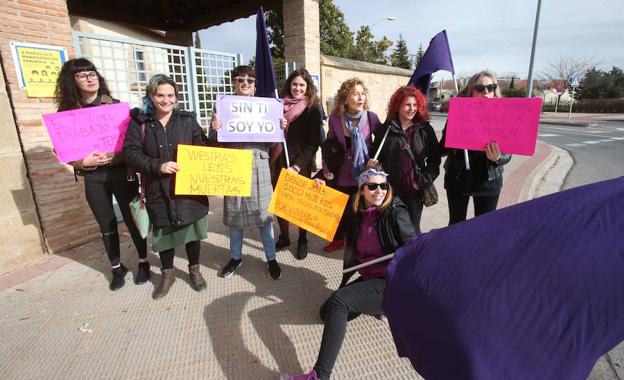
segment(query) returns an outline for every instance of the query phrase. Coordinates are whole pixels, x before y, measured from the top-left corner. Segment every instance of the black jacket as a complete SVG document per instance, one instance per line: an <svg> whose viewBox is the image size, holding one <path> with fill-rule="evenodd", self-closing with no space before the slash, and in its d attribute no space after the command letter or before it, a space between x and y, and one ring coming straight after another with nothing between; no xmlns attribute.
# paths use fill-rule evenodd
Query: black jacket
<svg viewBox="0 0 624 380"><path fill-rule="evenodd" d="M314 106L305 110L298 117L289 124L286 138L290 166L296 165L300 168L302 172L306 172L306 169L311 169L315 158L315 155L321 143L321 134L322 124L320 106ZM273 174L278 176L282 167L285 167L285 160L283 156L273 164L271 169Z"/></svg>
<svg viewBox="0 0 624 380"><path fill-rule="evenodd" d="M446 134L446 126L443 131L443 135L440 141L440 148L443 155L448 155L444 165L445 172L444 181L444 188L452 192L468 195L492 195L500 193L503 181L503 166L507 164L511 159L511 154L502 153L498 162L496 163L489 160L484 152L480 151L468 151L471 170L465 170L465 162L463 150L444 147Z"/></svg>
<svg viewBox="0 0 624 380"><path fill-rule="evenodd" d="M423 122L418 128L414 136L413 147L412 152L416 162L420 169L420 175L414 177L419 188L424 188L427 184L432 184L439 174L439 168L441 160L438 142L433 127L427 122ZM371 151L374 152L372 156L376 153L388 127L389 129L388 135L381 149L378 159L382 166L385 172L389 174L388 180L393 187L397 188L401 173L400 162L400 153L402 149L407 149L405 135L400 125L394 119L393 121L384 123L374 132L374 142Z"/></svg>
<svg viewBox="0 0 624 380"><path fill-rule="evenodd" d="M400 247L407 243L410 238L417 234L411 221L407 207L396 195L392 200L379 219L376 226L377 232L380 242L385 254L389 254L394 252ZM348 268L358 264L356 257L356 252L355 248L359 236L361 225L361 217L360 213L354 213L349 206L347 217L349 222L344 253L344 268ZM341 286L344 286L348 280L355 272L351 272L344 275Z"/></svg>
<svg viewBox="0 0 624 380"><path fill-rule="evenodd" d="M192 112L174 110L165 130L161 124L150 115L146 114L136 108L131 111L131 120L126 136L123 151L127 163L142 175L145 185L146 207L153 227L182 226L190 224L204 217L208 212L208 197L202 196L174 195L175 189L174 185L175 175L160 173L160 167L162 163L177 160L177 144L196 145L206 145L207 139ZM145 124L145 134L143 143L141 137L142 124Z"/></svg>

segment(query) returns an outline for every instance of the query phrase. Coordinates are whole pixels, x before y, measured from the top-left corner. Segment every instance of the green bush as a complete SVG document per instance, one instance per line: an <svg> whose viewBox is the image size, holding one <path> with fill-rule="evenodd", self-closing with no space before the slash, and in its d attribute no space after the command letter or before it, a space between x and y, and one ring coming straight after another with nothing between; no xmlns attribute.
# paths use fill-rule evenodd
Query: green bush
<svg viewBox="0 0 624 380"><path fill-rule="evenodd" d="M618 99L583 99L575 101L572 107L572 112L587 113L624 113L624 98ZM555 104L544 104L541 111L548 112L554 112L555 108ZM568 104L559 104L557 111L559 112L568 113L570 105Z"/></svg>

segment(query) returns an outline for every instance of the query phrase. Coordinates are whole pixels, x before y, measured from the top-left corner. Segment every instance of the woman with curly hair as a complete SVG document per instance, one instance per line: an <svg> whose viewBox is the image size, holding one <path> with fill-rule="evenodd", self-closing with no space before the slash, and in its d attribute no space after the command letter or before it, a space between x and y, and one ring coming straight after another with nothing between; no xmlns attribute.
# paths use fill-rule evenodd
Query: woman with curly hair
<svg viewBox="0 0 624 380"><path fill-rule="evenodd" d="M475 217L496 209L503 182L503 168L511 159L511 154L502 153L496 141L492 141L486 144L483 151L468 151L469 169L465 167L464 151L458 149L444 148L446 132L445 126L440 144L442 148L442 154L448 156L444 165L445 171L444 184L447 194L449 214L449 225L466 220L469 200L472 195ZM496 98L501 97L495 75L485 70L472 76L469 80L466 87L460 92L459 97L471 97Z"/></svg>
<svg viewBox="0 0 624 380"><path fill-rule="evenodd" d="M290 165L287 169L310 178L314 164L315 154L320 145L320 130L322 123L320 100L315 86L309 73L306 69L299 69L292 72L287 79L282 90L282 94L284 101L284 116L288 122L284 132ZM283 144L275 144L271 151L270 163L271 167L273 184L277 183L281 168L286 167L286 160L283 151ZM277 251L285 248L290 245L289 230L289 222L279 217L278 222L280 229L280 235L276 244ZM299 228L298 244L296 254L296 259L303 260L308 254L307 241L307 233L305 229Z"/></svg>
<svg viewBox="0 0 624 380"><path fill-rule="evenodd" d="M146 240L142 238L135 225L128 205L138 192L138 186L133 170L128 169L121 153L116 153L93 151L81 160L70 162L76 174L84 175L85 191L87 201L99 226L103 243L112 267L112 279L109 289L116 290L124 286L127 269L120 261L120 244L117 225L117 221L112 202L113 194L118 202L125 223L129 231L139 256L138 270L135 277L135 283L140 284L147 282L150 276ZM58 111L64 111L116 103L120 102L112 98L105 80L90 61L84 58L70 59L62 67L58 76L55 92L55 101L58 106Z"/></svg>
<svg viewBox="0 0 624 380"><path fill-rule="evenodd" d="M328 123L329 128L327 138L323 145L335 145L343 153L339 156L330 156L326 154L327 149L323 149L323 176L331 183L333 188L351 196L358 192L357 178L369 159L369 153L372 142L372 135L380 124L379 118L374 112L368 111L368 89L360 78L354 77L343 82L334 99L334 108L329 118ZM324 248L327 253L344 248L345 242L346 219L343 215L333 241Z"/></svg>
<svg viewBox="0 0 624 380"><path fill-rule="evenodd" d="M419 194L426 186L432 186L439 173L439 166L441 161L438 140L432 127L428 121L429 117L426 105L426 98L419 89L413 86L402 86L394 92L389 101L386 122L380 126L374 134L373 152L378 152L378 161L389 175L390 181L397 195L401 198L408 208L411 220L416 231L420 233L420 222L422 214L423 203ZM377 160L370 160L371 164L376 164Z"/></svg>

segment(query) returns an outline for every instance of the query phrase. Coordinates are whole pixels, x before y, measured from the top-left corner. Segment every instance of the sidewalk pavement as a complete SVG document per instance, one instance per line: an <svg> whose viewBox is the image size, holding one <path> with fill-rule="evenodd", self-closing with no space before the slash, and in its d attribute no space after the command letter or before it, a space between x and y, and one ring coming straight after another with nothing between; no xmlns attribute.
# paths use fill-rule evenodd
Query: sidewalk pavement
<svg viewBox="0 0 624 380"><path fill-rule="evenodd" d="M202 243L201 269L209 288L197 294L189 285L186 254L178 249L176 260L177 278L168 296L155 302L150 296L160 279L159 258L151 253L152 271L152 282L137 287L132 281L137 265L136 253L126 232L122 244L122 259L132 272L126 276L126 286L114 293L109 290L110 268L101 243L96 241L49 258L38 264L0 277L0 324L4 336L0 351L0 378L5 379L225 379L277 379L280 373L300 373L314 366L320 343L323 327L319 317L319 308L341 281L341 252L325 253L321 249L327 242L309 234L309 257L300 262L293 257L296 244L277 254L284 273L280 280L271 281L268 277L258 232L248 230L244 244L243 267L229 279L218 278L218 270L229 260L227 231L222 222L222 198L212 198L208 237ZM332 379L421 379L406 359L398 358L387 323L368 316L362 316L350 322ZM506 168L500 208L531 198L537 182L556 159L554 150L540 141L533 157L514 156ZM442 175L435 181L440 200L438 204L423 211L422 231L447 226L448 214ZM291 240L296 241L296 230L291 228Z"/></svg>
<svg viewBox="0 0 624 380"><path fill-rule="evenodd" d="M543 112L540 118L540 124L551 124L584 127L596 126L598 121L605 121L624 122L624 114L619 114L615 113L611 114L601 113L600 114L594 113L572 113L570 116L570 120L568 120L568 113L557 112L559 113L551 112Z"/></svg>

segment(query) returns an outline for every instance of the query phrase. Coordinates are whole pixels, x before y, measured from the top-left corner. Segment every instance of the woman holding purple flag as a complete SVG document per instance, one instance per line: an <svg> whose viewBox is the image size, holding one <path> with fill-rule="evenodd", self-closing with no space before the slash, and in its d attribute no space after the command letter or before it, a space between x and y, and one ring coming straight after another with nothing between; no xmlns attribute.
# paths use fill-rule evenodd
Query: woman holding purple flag
<svg viewBox="0 0 624 380"><path fill-rule="evenodd" d="M391 183L396 191L408 208L412 223L416 231L420 233L420 223L423 207L423 194L427 187L432 186L439 173L440 157L439 144L433 128L428 121L429 117L426 104L426 98L419 89L413 86L402 86L394 92L389 101L387 118L385 123L380 126L374 134L375 138L372 151L376 153L378 160L371 159L371 164L381 163L382 167L389 173Z"/></svg>
<svg viewBox="0 0 624 380"><path fill-rule="evenodd" d="M446 132L445 126L440 144L442 154L447 156L444 166L445 170L444 185L447 192L449 215L449 225L466 220L469 198L473 196L474 212L476 216L495 210L497 205L503 182L503 167L511 160L511 154L501 153L500 148L496 141L491 141L485 145L485 151L468 151L469 170L466 166L464 152L460 149L444 148ZM497 98L501 96L495 76L491 72L483 71L472 76L469 80L466 87L460 92L459 97L466 97Z"/></svg>
<svg viewBox="0 0 624 380"><path fill-rule="evenodd" d="M343 82L334 99L334 108L328 120L329 128L327 138L322 147L323 157L323 177L332 184L333 188L351 196L357 193L358 189L357 182L359 175L366 165L369 159L369 153L372 142L372 135L380 124L379 118L374 112L368 111L368 89L360 78L354 77ZM346 209L339 225L333 242L324 247L324 251L329 252L345 248ZM332 149L328 146L334 146L342 153L338 154L332 154Z"/></svg>
<svg viewBox="0 0 624 380"><path fill-rule="evenodd" d="M136 285L149 281L150 273L146 240L142 238L136 227L128 205L138 192L138 186L135 176L134 170L128 168L121 153L117 153L112 156L108 153L94 151L79 161L70 162L76 174L84 177L86 199L99 226L103 243L112 267L112 279L110 285L111 290L117 290L124 286L128 269L121 263L120 252L120 241L118 232L117 221L112 202L112 195L117 200L124 220L139 255L139 264L135 279ZM58 77L55 92L55 101L58 106L58 111L64 111L110 104L119 103L117 99L112 98L105 80L90 61L84 58L70 59L63 65Z"/></svg>
<svg viewBox="0 0 624 380"><path fill-rule="evenodd" d="M289 170L309 178L313 170L315 155L320 145L320 129L322 125L320 102L316 87L307 69L299 69L292 72L287 79L282 90L284 102L284 116L287 121L285 134L287 153L284 153L283 144L275 144L270 153L270 160L273 184L276 184L281 170L286 164L285 154L288 154ZM278 221L280 228L280 235L276 244L276 250L281 250L290 245L289 230L289 222L278 217ZM299 234L296 255L297 259L302 260L308 255L307 238L307 233L305 229L299 228Z"/></svg>
<svg viewBox="0 0 624 380"><path fill-rule="evenodd" d="M220 277L227 278L234 274L242 265L243 232L245 228L258 227L267 262L268 273L271 279L276 280L281 277L281 269L276 260L273 224L273 215L267 212L272 195L271 173L269 166L269 149L272 144L260 142L233 142L221 144L226 148L249 149L253 152L252 166L251 197L244 197L224 196L223 223L229 227L229 233L231 260L221 269ZM238 66L232 70L231 77L234 88L235 96L254 96L255 90L255 71L250 66ZM217 131L223 126L216 114L211 123L212 128ZM285 118L282 125L285 126Z"/></svg>
<svg viewBox="0 0 624 380"><path fill-rule="evenodd" d="M344 261L345 268L368 262L394 252L398 248L404 245L416 232L412 225L407 206L397 197L393 197L392 188L388 182L388 174L372 167L361 173L358 179L358 191L353 198L348 212L349 230L347 234ZM334 292L321 308L321 316L325 324L319 353L315 366L309 373L296 376L283 376L282 379L304 380L329 379L346 333L347 322L363 314L374 316L380 315L385 285L385 271L389 261L382 261L359 269L360 278L348 284L344 280L340 288Z"/></svg>

